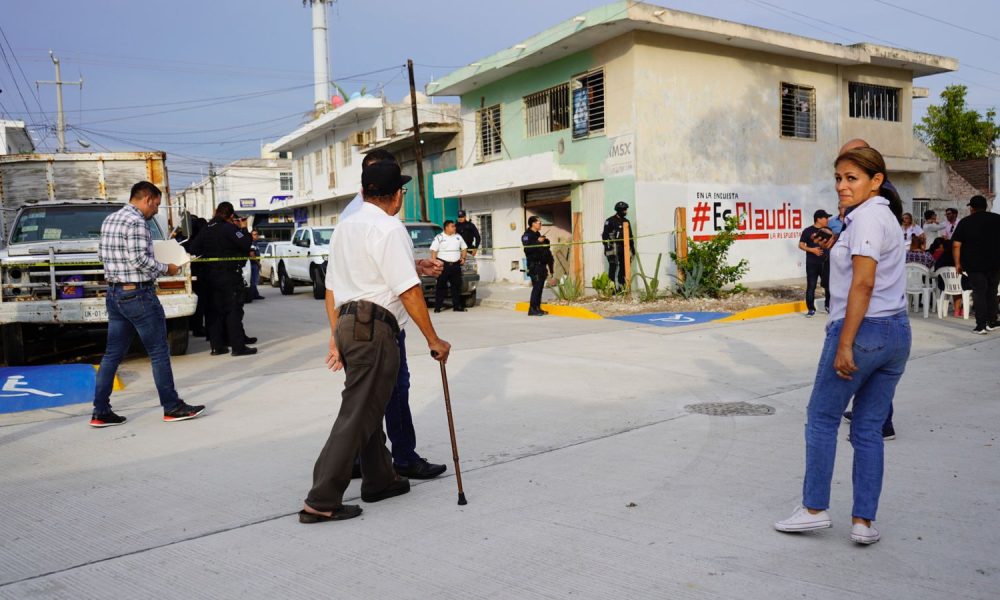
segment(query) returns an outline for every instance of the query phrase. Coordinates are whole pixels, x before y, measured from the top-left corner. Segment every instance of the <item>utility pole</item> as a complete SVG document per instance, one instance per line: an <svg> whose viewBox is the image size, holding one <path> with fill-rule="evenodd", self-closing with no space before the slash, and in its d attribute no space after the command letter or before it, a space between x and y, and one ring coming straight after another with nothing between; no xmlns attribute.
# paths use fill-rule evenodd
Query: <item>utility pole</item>
<svg viewBox="0 0 1000 600"><path fill-rule="evenodd" d="M57 112L57 133L58 145L57 152L66 153L65 134L65 121L63 105L62 85L78 85L82 90L83 80L82 76L78 82L63 82L61 79L61 66L59 60L50 49L49 55L55 67L55 81L36 81L36 87L42 84L54 84L56 88Z"/></svg>
<svg viewBox="0 0 1000 600"><path fill-rule="evenodd" d="M209 175L211 195L212 204L212 208L213 212L217 206L216 203L216 194L215 179L216 173L214 167L214 163L209 162Z"/></svg>
<svg viewBox="0 0 1000 600"><path fill-rule="evenodd" d="M425 222L428 221L428 206L425 189L424 180L422 148L418 118L417 100L416 96L413 63L412 59L407 59L407 65L409 77L409 81L414 138L414 153L416 165L420 204L421 220Z"/></svg>

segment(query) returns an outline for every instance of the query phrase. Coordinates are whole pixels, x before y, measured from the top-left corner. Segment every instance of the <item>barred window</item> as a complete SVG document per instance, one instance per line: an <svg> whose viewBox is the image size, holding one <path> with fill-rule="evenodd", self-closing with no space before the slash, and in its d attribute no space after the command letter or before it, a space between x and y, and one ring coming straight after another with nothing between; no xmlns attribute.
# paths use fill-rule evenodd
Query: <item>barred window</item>
<svg viewBox="0 0 1000 600"><path fill-rule="evenodd" d="M524 97L527 132L528 138L569 128L570 117L569 84L562 84Z"/></svg>
<svg viewBox="0 0 1000 600"><path fill-rule="evenodd" d="M477 148L478 158L480 162L501 157L502 148L501 127L501 106L498 104L493 106L480 109L476 112L477 128Z"/></svg>
<svg viewBox="0 0 1000 600"><path fill-rule="evenodd" d="M335 145L331 144L327 148L328 183L328 187L332 189L336 187L336 150Z"/></svg>
<svg viewBox="0 0 1000 600"><path fill-rule="evenodd" d="M598 69L577 77L572 82L573 138L582 138L594 133L601 132L605 129L605 98L604 73L603 69Z"/></svg>
<svg viewBox="0 0 1000 600"><path fill-rule="evenodd" d="M900 121L900 88L896 88L877 85L849 82L849 116L853 118L860 118L896 122Z"/></svg>
<svg viewBox="0 0 1000 600"><path fill-rule="evenodd" d="M292 172L279 172L280 191L293 191L293 176Z"/></svg>
<svg viewBox="0 0 1000 600"><path fill-rule="evenodd" d="M322 173L322 149L313 153L314 170L314 174L318 175Z"/></svg>
<svg viewBox="0 0 1000 600"><path fill-rule="evenodd" d="M492 214L488 213L483 214L473 215L477 222L477 228L479 229L481 240L479 252L480 256L493 256L493 235Z"/></svg>
<svg viewBox="0 0 1000 600"><path fill-rule="evenodd" d="M816 140L816 103L815 88L782 82L781 87L781 95L780 99L781 107L780 122L781 136L787 138Z"/></svg>

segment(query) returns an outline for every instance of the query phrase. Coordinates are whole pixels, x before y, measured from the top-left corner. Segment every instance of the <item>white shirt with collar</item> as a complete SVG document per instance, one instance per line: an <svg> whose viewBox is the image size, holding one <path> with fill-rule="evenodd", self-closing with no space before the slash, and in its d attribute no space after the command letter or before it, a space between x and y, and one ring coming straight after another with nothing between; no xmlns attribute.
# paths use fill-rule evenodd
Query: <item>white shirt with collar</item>
<svg viewBox="0 0 1000 600"><path fill-rule="evenodd" d="M461 251L469 248L464 240L458 233L449 235L442 232L436 235L430 246L430 251L437 251L437 258L443 261L451 263L458 262L461 258Z"/></svg>
<svg viewBox="0 0 1000 600"><path fill-rule="evenodd" d="M359 192L348 204L340 214L340 218L341 220L347 217L355 212L360 209L364 202L362 194Z"/></svg>
<svg viewBox="0 0 1000 600"><path fill-rule="evenodd" d="M340 221L331 238L326 283L326 288L333 291L336 307L355 300L366 300L385 308L393 314L401 328L409 319L398 295L421 283L416 271L412 242L403 223L374 204L363 202L359 208Z"/></svg>
<svg viewBox="0 0 1000 600"><path fill-rule="evenodd" d="M831 250L830 258L831 310L829 320L833 321L845 318L847 301L853 278L853 256L865 256L874 259L877 263L874 288L865 317L877 318L894 315L906 309L906 295L905 246L899 242L900 225L889 207L889 201L877 195L866 201L845 216L845 228Z"/></svg>
<svg viewBox="0 0 1000 600"><path fill-rule="evenodd" d="M952 239L955 230L960 219L956 218L955 222L951 222L946 219L945 224L944 232L947 238L948 239Z"/></svg>

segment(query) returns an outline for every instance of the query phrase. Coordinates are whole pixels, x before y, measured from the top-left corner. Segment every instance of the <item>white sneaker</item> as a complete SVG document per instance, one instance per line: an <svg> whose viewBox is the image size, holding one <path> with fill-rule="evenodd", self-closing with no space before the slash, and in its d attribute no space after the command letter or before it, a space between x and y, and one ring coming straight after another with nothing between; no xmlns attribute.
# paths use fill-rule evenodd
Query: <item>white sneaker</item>
<svg viewBox="0 0 1000 600"><path fill-rule="evenodd" d="M799 532L830 528L832 525L829 515L825 510L815 514L810 513L806 508L799 506L788 519L774 523L774 528L779 531L786 532Z"/></svg>
<svg viewBox="0 0 1000 600"><path fill-rule="evenodd" d="M877 529L873 526L866 526L862 523L856 523L852 525L851 539L852 541L859 544L868 545L873 544L879 541L880 535Z"/></svg>

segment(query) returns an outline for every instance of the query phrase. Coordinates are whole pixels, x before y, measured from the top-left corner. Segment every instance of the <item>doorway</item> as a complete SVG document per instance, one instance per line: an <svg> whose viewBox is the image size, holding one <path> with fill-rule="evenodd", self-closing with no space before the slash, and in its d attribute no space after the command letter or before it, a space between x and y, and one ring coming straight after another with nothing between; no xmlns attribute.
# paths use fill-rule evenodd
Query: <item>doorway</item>
<svg viewBox="0 0 1000 600"><path fill-rule="evenodd" d="M550 240L552 253L555 260L553 277L557 280L564 275L572 274L572 246L567 244L573 240L570 186L524 191L525 223L532 215L541 218L541 233Z"/></svg>

